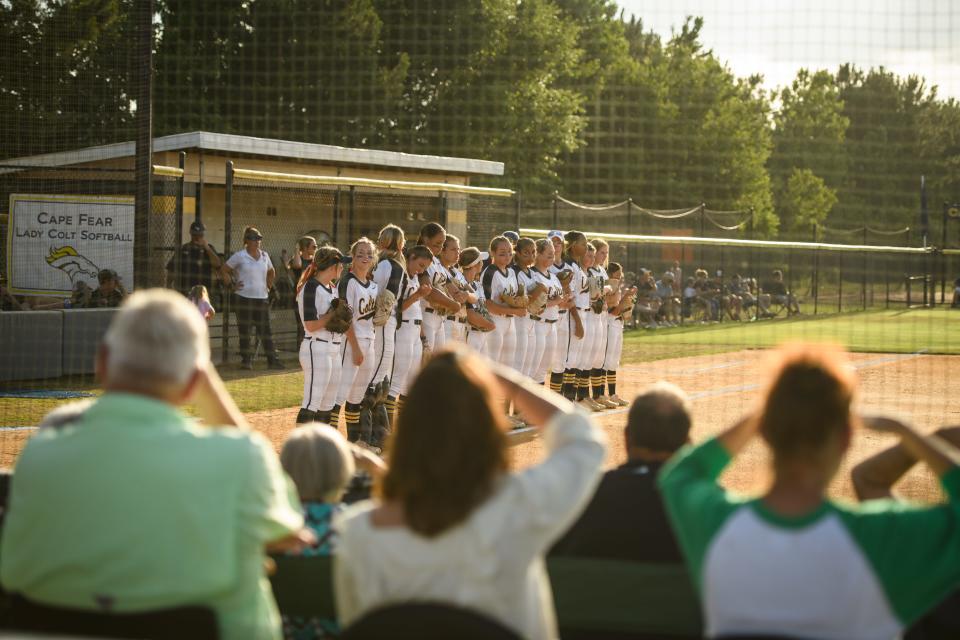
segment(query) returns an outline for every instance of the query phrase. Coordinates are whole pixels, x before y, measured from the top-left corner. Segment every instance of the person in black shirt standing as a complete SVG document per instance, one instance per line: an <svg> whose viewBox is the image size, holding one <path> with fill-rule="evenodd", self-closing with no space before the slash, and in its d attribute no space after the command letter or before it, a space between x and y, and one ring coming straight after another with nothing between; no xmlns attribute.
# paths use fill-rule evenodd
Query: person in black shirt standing
<svg viewBox="0 0 960 640"><path fill-rule="evenodd" d="M669 383L659 382L637 397L631 406L625 431L627 462L605 474L593 498L579 519L551 549L550 555L615 559L646 563L683 563L657 487L656 478L661 466L688 441L691 424L690 401L681 389Z"/></svg>
<svg viewBox="0 0 960 640"><path fill-rule="evenodd" d="M210 293L214 292L214 271L220 269L223 263L213 246L208 243L205 237L205 226L199 219L190 224L190 241L180 246L175 254L167 264L166 269L168 273L167 286L175 289L184 295L188 294L192 287L199 284L205 286Z"/></svg>

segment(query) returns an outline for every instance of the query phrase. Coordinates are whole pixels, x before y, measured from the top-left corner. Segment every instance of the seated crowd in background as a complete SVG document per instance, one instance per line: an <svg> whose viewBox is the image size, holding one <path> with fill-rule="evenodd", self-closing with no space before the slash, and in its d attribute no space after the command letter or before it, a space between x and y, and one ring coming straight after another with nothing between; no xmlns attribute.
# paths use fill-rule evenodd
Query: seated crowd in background
<svg viewBox="0 0 960 640"><path fill-rule="evenodd" d="M632 405L624 434L628 462L600 477L605 438L588 417L555 393L462 348L435 353L414 380L388 447L389 467L324 424L303 424L292 432L278 459L267 440L251 431L211 365L206 325L194 307L179 295L152 289L132 295L112 323L96 361L105 394L83 406L53 413L20 455L0 544L0 583L9 594L46 605L115 613L201 604L213 610L224 638L325 637L385 604L425 601L468 607L526 638L556 638L558 629L543 556L548 553L650 563L686 563L702 599L707 636L791 634L800 638L894 637L954 592L960 582L960 458L957 428L926 437L896 419L854 416L854 372L839 352L808 345L783 350L757 410L718 436L689 447L690 401L673 385L654 384ZM856 466L853 483L862 499L889 496L892 484L918 460L927 464L946 489L947 504L923 508L883 501L859 507L834 503L825 494L860 424L899 436L900 444ZM280 619L265 574L266 553L333 554L338 620ZM724 467L759 434L773 450L771 489L751 501L729 495L716 481ZM547 459L523 472L509 472L504 401L511 401L542 432ZM376 477L376 499L343 508L343 493L357 465ZM193 422L178 408L189 401L207 427Z"/></svg>
<svg viewBox="0 0 960 640"><path fill-rule="evenodd" d="M628 274L628 280L636 283L638 290L633 316L634 325L649 329L679 325L683 319L696 322L715 322L725 319L740 321L775 317L779 311L785 310L789 317L800 313L799 298L787 288L780 270L771 271L769 282L760 287L755 278L744 278L738 273L728 279L719 271L711 278L706 269L699 268L684 280L680 266L676 261L673 267L666 270L658 281L647 268L641 268L638 274ZM778 312L772 311L772 307L778 308Z"/></svg>

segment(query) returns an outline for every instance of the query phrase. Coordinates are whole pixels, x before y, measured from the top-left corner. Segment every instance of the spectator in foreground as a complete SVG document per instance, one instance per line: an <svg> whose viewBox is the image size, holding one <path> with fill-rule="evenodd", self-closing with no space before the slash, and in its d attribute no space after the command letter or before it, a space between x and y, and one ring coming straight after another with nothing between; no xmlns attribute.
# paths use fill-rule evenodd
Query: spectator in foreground
<svg viewBox="0 0 960 640"><path fill-rule="evenodd" d="M880 418L863 418L863 425L898 435L905 450L928 465L940 479L948 496L948 504L920 509L887 502L861 507L835 503L826 497L826 489L843 460L860 419L851 414L856 376L841 352L823 346L799 345L781 350L781 360L758 415L748 415L717 437L682 451L662 470L659 481L672 523L703 602L707 636L785 634L806 638L893 638L957 587L960 575L960 451L940 439L921 435L897 421ZM759 433L772 450L772 486L762 497L746 501L729 496L716 481L729 462Z"/></svg>
<svg viewBox="0 0 960 640"><path fill-rule="evenodd" d="M683 561L656 485L656 477L664 463L688 441L691 426L690 403L684 392L673 384L661 382L654 385L635 399L629 411L624 437L628 459L625 464L606 473L592 500L580 518L552 548L551 555L605 558L647 563L679 563Z"/></svg>
<svg viewBox="0 0 960 640"><path fill-rule="evenodd" d="M88 304L88 308L115 308L119 307L127 296L127 293L121 283L118 274L113 269L103 269L98 274L98 288L94 290L90 296Z"/></svg>
<svg viewBox="0 0 960 640"><path fill-rule="evenodd" d="M874 455L858 464L852 471L853 486L858 499L862 501L879 500L886 500L894 498L893 487L919 460L903 443L899 443ZM929 640L960 637L960 590L954 590L953 593L911 627L905 635L905 640ZM960 448L960 426L937 429L934 436Z"/></svg>
<svg viewBox="0 0 960 640"><path fill-rule="evenodd" d="M336 542L336 535L332 527L333 516L343 510L342 498L358 467L373 475L379 475L385 467L381 459L368 451L347 442L339 432L324 424L313 423L299 426L288 437L279 456L283 468L295 483L303 507L305 522L318 540L315 546L290 553L307 556L330 556ZM307 640L317 638L338 637L340 630L335 620L315 618L308 619L283 615L284 638Z"/></svg>
<svg viewBox="0 0 960 640"><path fill-rule="evenodd" d="M263 569L266 544L283 549L308 539L298 502L269 442L251 431L210 362L206 323L183 296L167 290L149 290L132 295L112 321L97 356L97 372L105 391L74 423L62 429L42 429L28 442L17 463L9 510L0 545L0 581L6 591L48 606L114 612L143 612L189 604L208 606L217 614L221 638L279 638L280 618ZM197 424L177 408L191 399L205 425L235 425L240 429L218 429Z"/></svg>
<svg viewBox="0 0 960 640"><path fill-rule="evenodd" d="M414 382L401 411L390 446L390 467L378 485L379 500L350 506L339 523L341 539L335 554L335 590L340 623L346 626L379 605L411 601L431 601L466 607L488 615L527 639L556 638L558 632L543 555L551 543L579 515L596 486L604 453L603 434L569 402L510 369L493 363L466 349L439 353L429 361ZM500 408L500 396L506 396L531 423L542 427L549 456L542 464L518 473L508 473L507 420Z"/></svg>

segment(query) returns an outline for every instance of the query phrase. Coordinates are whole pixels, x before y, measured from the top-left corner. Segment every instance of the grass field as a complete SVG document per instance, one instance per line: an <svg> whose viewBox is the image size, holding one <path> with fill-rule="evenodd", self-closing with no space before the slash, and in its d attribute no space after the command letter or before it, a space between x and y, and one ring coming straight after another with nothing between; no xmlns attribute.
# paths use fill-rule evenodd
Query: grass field
<svg viewBox="0 0 960 640"><path fill-rule="evenodd" d="M644 330L628 331L624 343L623 364L627 365L671 358L708 355L740 350L769 348L787 340L826 341L838 342L854 352L960 354L960 310L938 309L859 312L830 316L811 316L746 323L725 322L708 325L694 325L651 331ZM244 413L288 408L300 404L302 391L302 375L296 362L291 362L289 372L249 374L230 365L222 370L228 388ZM0 426L35 426L47 412L66 401L65 400L0 398ZM95 391L96 387L91 377L78 381L74 380L51 388Z"/></svg>
<svg viewBox="0 0 960 640"><path fill-rule="evenodd" d="M938 308L934 309L891 310L858 312L828 316L807 316L747 323L727 322L708 325L694 325L650 331L641 329L626 334L623 363L637 363L669 357L702 355L747 348L768 348L789 340L836 342L855 352L884 353L903 353L960 354L960 310Z"/></svg>

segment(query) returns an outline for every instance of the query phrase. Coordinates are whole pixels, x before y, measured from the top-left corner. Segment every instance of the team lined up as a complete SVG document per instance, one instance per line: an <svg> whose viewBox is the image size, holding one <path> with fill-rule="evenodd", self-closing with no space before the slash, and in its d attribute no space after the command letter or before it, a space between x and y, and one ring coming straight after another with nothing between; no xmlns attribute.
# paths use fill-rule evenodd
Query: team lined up
<svg viewBox="0 0 960 640"><path fill-rule="evenodd" d="M303 271L297 285L297 306L304 332L299 355L304 374L304 397L296 422L322 422L337 426L343 408L349 439L375 451L381 449L391 422L426 354L451 341L462 342L595 412L628 404L617 395L617 372L622 348L624 320L635 301L636 289L623 287L621 265L609 262L609 248L605 240L588 241L584 233L551 231L546 238L534 240L509 231L492 239L486 252L475 247L461 248L459 239L433 221L422 226L415 244L408 246L403 230L392 224L381 229L376 243L365 237L354 242L347 257L334 247L320 247ZM347 327L335 320L334 299L345 301L352 313ZM522 426L522 417L510 416L515 426Z"/></svg>

